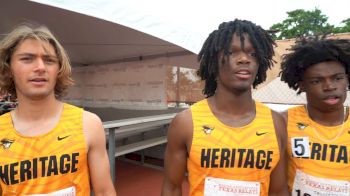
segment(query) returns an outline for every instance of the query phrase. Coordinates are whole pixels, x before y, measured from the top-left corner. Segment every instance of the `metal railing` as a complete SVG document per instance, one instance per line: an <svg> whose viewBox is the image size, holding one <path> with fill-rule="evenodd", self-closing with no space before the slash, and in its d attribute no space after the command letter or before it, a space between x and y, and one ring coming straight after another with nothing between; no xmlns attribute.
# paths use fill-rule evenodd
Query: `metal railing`
<svg viewBox="0 0 350 196"><path fill-rule="evenodd" d="M111 121L102 122L108 138L108 153L110 164L111 170L110 170L113 182L115 182L115 157L117 157L129 153L145 149L151 147L159 145L167 142L166 136L162 136L143 140L128 144L119 146L116 146L116 139L126 138L127 137L159 128L160 129L166 130L172 119L175 117L176 113L168 114L150 116L133 118Z"/></svg>

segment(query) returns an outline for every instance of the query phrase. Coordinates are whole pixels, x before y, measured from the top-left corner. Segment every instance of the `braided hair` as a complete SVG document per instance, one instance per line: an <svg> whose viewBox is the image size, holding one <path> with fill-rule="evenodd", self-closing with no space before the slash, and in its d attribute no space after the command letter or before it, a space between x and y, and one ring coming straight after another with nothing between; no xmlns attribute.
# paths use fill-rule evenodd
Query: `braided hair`
<svg viewBox="0 0 350 196"><path fill-rule="evenodd" d="M323 62L332 61L336 61L343 65L349 80L350 80L350 39L326 39L326 35L321 36L305 37L297 39L296 44L289 49L293 52L282 56L281 70L280 74L281 76L281 80L288 84L289 87L297 91L297 95L301 93L299 86L299 82L303 80L303 76L306 70L313 65Z"/></svg>
<svg viewBox="0 0 350 196"><path fill-rule="evenodd" d="M224 22L219 25L218 29L209 34L198 55L198 61L200 65L199 69L197 71L197 75L201 77L202 80L205 80L205 86L203 92L207 98L214 95L217 87L217 83L216 79L218 74L219 64L219 60L224 61L224 57L229 55L229 49L232 39L234 33L239 36L242 44L241 46L243 49L244 38L243 34L247 34L256 52L256 58L259 66L257 75L253 83L254 89L259 84L266 80L266 71L273 66L273 62L272 58L274 54L274 50L273 47L275 43L270 34L261 27L247 20L243 20L235 19L234 21ZM224 53L223 59L218 59L221 51L225 52Z"/></svg>

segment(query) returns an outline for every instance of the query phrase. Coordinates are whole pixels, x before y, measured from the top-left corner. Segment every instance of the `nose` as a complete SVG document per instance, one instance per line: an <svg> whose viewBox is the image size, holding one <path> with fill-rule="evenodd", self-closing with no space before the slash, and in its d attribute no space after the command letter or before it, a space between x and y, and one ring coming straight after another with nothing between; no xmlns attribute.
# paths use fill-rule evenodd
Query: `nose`
<svg viewBox="0 0 350 196"><path fill-rule="evenodd" d="M44 71L46 70L46 66L44 61L43 59L39 57L40 58L36 58L35 65L35 71Z"/></svg>
<svg viewBox="0 0 350 196"><path fill-rule="evenodd" d="M328 91L335 90L336 88L335 81L334 81L331 79L326 79L324 82L323 86L323 90Z"/></svg>
<svg viewBox="0 0 350 196"><path fill-rule="evenodd" d="M240 64L249 64L250 62L250 60L247 53L243 52L240 52L239 56L238 54L237 63Z"/></svg>

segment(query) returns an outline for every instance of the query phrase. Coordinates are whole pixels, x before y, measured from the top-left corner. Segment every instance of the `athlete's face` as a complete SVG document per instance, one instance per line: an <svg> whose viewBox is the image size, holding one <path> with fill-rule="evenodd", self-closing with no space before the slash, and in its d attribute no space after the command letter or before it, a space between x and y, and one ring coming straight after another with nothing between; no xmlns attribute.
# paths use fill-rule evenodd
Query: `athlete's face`
<svg viewBox="0 0 350 196"><path fill-rule="evenodd" d="M307 99L308 104L317 109L321 111L333 111L336 109L342 109L346 96L348 84L348 77L346 73L343 65L338 62L334 61L330 61L328 62L323 62L313 65L307 69L304 73L303 80L299 83L300 89L306 93Z"/></svg>
<svg viewBox="0 0 350 196"><path fill-rule="evenodd" d="M217 80L217 88L220 89L220 88L235 92L243 92L251 89L251 86L255 79L258 70L258 66L255 53L255 49L252 44L247 34L243 34L244 41L245 42L241 43L240 37L233 33L232 41L229 50L229 52L226 56L223 51L219 55L219 72ZM221 60L224 59L224 61Z"/></svg>
<svg viewBox="0 0 350 196"><path fill-rule="evenodd" d="M11 57L10 65L16 89L17 96L19 99L23 97L35 100L44 98L48 96L54 96L54 90L59 69L59 65L56 53L52 45L48 43L43 41L39 41L35 39L27 39L19 44Z"/></svg>

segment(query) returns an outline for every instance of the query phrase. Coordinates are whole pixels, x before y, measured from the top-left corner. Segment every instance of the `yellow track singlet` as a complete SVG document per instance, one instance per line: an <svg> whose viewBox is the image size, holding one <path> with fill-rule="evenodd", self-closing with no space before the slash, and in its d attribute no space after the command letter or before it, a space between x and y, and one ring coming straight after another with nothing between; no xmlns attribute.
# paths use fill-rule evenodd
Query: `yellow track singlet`
<svg viewBox="0 0 350 196"><path fill-rule="evenodd" d="M190 195L202 196L205 195L218 195L219 193L240 195L244 194L249 195L268 195L270 179L270 175L280 158L280 154L279 147L270 109L259 102L255 102L256 106L256 117L252 122L245 126L241 127L231 127L226 125L221 122L214 116L209 107L207 100L202 100L191 107L193 122L193 137L190 154L187 163L187 167L189 175Z"/></svg>
<svg viewBox="0 0 350 196"><path fill-rule="evenodd" d="M14 129L10 113L0 116L0 185L4 196L15 195L30 195L41 194L70 195L86 196L90 194L89 172L87 158L87 146L83 132L82 121L83 110L77 107L68 104L64 104L63 112L58 123L54 129L47 133L42 135L31 137L21 135Z"/></svg>
<svg viewBox="0 0 350 196"><path fill-rule="evenodd" d="M350 147L350 127L349 120L345 121L345 125L333 126L323 126L309 118L304 106L297 106L288 110L288 185L289 189L293 195L335 195L339 196L346 195L350 195L350 174L349 155L348 147Z"/></svg>

